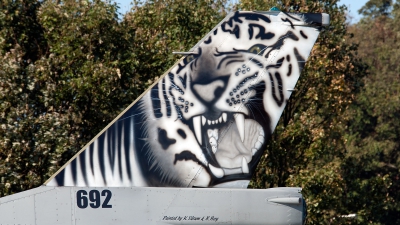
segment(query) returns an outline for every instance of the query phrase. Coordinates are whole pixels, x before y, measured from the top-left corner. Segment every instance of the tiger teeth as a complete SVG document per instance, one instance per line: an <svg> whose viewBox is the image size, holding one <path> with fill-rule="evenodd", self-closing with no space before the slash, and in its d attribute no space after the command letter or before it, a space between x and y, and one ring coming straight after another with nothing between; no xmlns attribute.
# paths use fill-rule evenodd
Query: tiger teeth
<svg viewBox="0 0 400 225"><path fill-rule="evenodd" d="M222 171L224 175L230 175L242 173L245 174L249 173L249 169L247 159L246 161L245 157L242 157L242 165L241 167L231 168L222 168ZM216 176L212 170L210 169L215 176ZM218 169L217 167L216 169Z"/></svg>
<svg viewBox="0 0 400 225"><path fill-rule="evenodd" d="M210 164L209 163L209 168L211 172L215 177L220 178L224 176L224 173L223 169L215 167Z"/></svg>
<svg viewBox="0 0 400 225"><path fill-rule="evenodd" d="M249 173L249 169L247 160L246 160L244 156L242 159L242 172L245 173Z"/></svg>
<svg viewBox="0 0 400 225"><path fill-rule="evenodd" d="M244 115L240 113L236 113L234 116L236 123L239 133L242 143L244 140L244 121L245 123L244 119Z"/></svg>
<svg viewBox="0 0 400 225"><path fill-rule="evenodd" d="M199 116L195 116L197 117L193 117L193 124L196 137L200 145L202 145L202 138L201 121L201 117Z"/></svg>
<svg viewBox="0 0 400 225"><path fill-rule="evenodd" d="M196 137L200 145L202 144L202 129L201 127L206 125L206 124L210 125L219 124L225 122L227 122L227 113L222 113L220 117L218 119L214 120L209 120L204 116L197 116L193 117L193 124ZM216 134L212 135L218 140L218 130L216 129L215 128Z"/></svg>
<svg viewBox="0 0 400 225"><path fill-rule="evenodd" d="M227 113L223 113L222 116L223 122L226 122L227 120Z"/></svg>
<svg viewBox="0 0 400 225"><path fill-rule="evenodd" d="M258 149L260 149L262 145L258 140L255 144L255 148Z"/></svg>

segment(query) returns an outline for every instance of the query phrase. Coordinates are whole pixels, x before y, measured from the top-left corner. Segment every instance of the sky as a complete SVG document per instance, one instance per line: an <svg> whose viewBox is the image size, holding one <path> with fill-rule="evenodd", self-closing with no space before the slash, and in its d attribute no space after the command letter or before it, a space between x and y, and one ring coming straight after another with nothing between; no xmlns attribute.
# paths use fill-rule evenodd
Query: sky
<svg viewBox="0 0 400 225"><path fill-rule="evenodd" d="M363 6L365 5L368 0L340 0L339 3L347 6L349 15L354 18L351 21L351 23L356 23L360 20L361 16L359 15L357 11ZM123 0L119 0L121 1Z"/></svg>
<svg viewBox="0 0 400 225"><path fill-rule="evenodd" d="M349 13L352 18L351 23L355 23L359 21L361 17L357 11L369 0L340 0L338 4L343 4L347 6L348 8ZM120 13L124 14L128 11L130 10L132 0L112 0L118 3L120 7Z"/></svg>

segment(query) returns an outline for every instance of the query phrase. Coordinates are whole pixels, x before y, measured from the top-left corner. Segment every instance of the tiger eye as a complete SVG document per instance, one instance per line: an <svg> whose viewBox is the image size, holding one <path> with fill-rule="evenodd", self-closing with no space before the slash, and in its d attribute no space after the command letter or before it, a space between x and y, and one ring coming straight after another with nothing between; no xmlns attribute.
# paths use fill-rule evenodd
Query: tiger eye
<svg viewBox="0 0 400 225"><path fill-rule="evenodd" d="M189 57L188 55L186 59L187 63L192 61L194 58L194 56L193 55L189 55Z"/></svg>
<svg viewBox="0 0 400 225"><path fill-rule="evenodd" d="M249 51L250 53L257 54L261 51L260 47L256 46L252 47Z"/></svg>

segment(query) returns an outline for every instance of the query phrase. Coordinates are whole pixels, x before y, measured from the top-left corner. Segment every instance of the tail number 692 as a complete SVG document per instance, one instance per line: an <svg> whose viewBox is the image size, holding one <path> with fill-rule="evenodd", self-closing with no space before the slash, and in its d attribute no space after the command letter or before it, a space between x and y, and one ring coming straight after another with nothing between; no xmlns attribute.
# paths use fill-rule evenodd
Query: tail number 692
<svg viewBox="0 0 400 225"><path fill-rule="evenodd" d="M77 206L82 209L88 208L89 204L91 208L99 208L101 205L101 208L112 208L112 206L109 202L113 193L109 190L102 190L101 192L101 196L99 190L90 190L88 195L87 190L78 190L76 196L77 202ZM103 203L101 200L103 199L100 197L103 196L105 197Z"/></svg>

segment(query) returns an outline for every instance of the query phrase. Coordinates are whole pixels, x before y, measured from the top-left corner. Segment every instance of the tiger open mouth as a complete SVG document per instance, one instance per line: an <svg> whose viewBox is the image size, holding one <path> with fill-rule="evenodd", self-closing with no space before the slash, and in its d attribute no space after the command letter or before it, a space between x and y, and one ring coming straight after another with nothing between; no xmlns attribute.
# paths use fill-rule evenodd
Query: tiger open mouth
<svg viewBox="0 0 400 225"><path fill-rule="evenodd" d="M193 125L196 137L205 154L208 161L208 167L211 173L217 178L221 178L228 175L241 174L249 174L249 164L256 153L263 145L265 141L265 134L261 125L254 120L249 118L245 118L245 115L241 113L229 113L223 112L218 119L214 120L207 119L205 116L197 116L193 118Z"/></svg>

